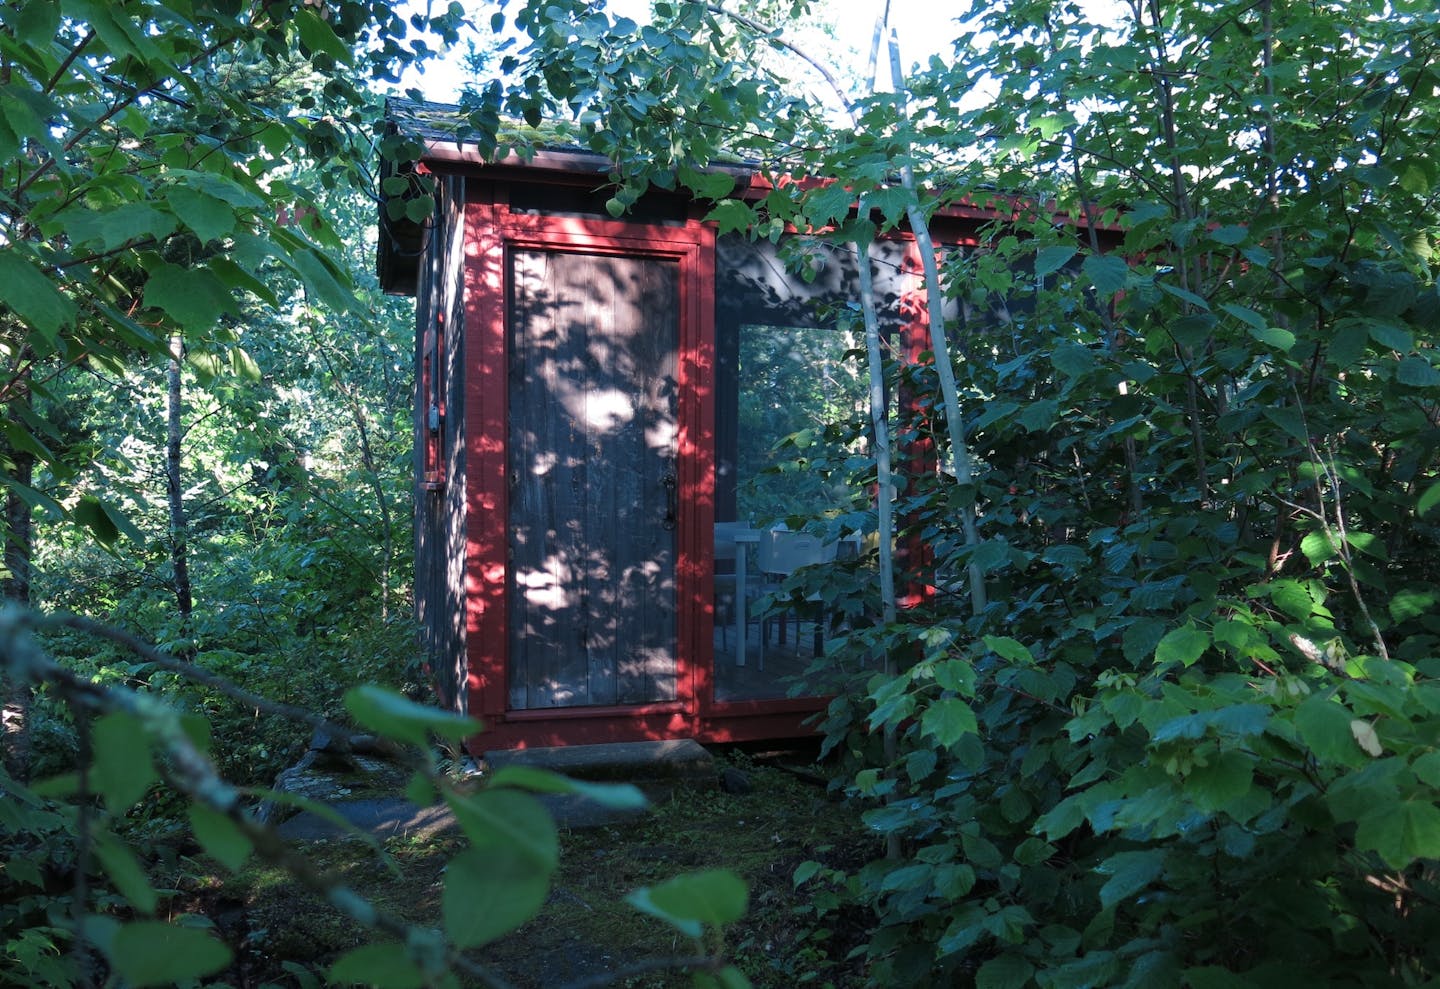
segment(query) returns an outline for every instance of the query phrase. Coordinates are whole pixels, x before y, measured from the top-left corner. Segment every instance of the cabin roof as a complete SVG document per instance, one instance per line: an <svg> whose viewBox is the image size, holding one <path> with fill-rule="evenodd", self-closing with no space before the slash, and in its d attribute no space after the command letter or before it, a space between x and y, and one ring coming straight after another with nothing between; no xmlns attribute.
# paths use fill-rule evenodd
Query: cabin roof
<svg viewBox="0 0 1440 989"><path fill-rule="evenodd" d="M379 243L376 261L383 291L413 296L426 232L434 217L418 220L407 217L391 218L385 179L421 171L460 174L484 173L485 177L543 183L594 185L597 178L609 176L614 166L609 158L575 143L576 134L565 121L548 121L536 128L513 122L501 127L499 138L504 154L485 153L475 139L477 129L469 123L473 109L460 105L391 97L385 101L386 140L407 139L419 144L418 155L409 160L393 160L393 156L383 156L380 165ZM964 201L943 207L939 216L985 222L1017 212L1025 198L992 190L993 198L985 202ZM737 196L760 196L770 188L757 163L738 161L711 165L714 170L730 173L738 180ZM1051 205L1030 203L1029 207L1053 210L1055 220L1085 227L1088 221L1082 216L1068 216ZM1122 228L1113 222L1097 222L1097 229L1110 235Z"/></svg>
<svg viewBox="0 0 1440 989"><path fill-rule="evenodd" d="M421 145L414 159L396 161L384 155L380 164L379 243L377 262L382 289L393 294L414 294L418 264L428 221L390 217L389 201L396 197L386 192L387 178L412 174L421 165L425 171L472 174L482 171L489 178L546 183L595 185L597 177L605 181L614 168L610 158L576 144L574 131L563 121L547 121L538 128L511 121L502 126L499 135L504 154L487 154L475 139L476 129L470 123L471 109L461 105L388 97L385 108L385 139L408 139ZM735 162L711 166L717 170L732 173L745 187L757 169L752 163Z"/></svg>
<svg viewBox="0 0 1440 989"><path fill-rule="evenodd" d="M416 289L419 261L427 232L434 219L391 215L393 199L407 200L407 194L387 191L388 178L408 176L416 172L465 172L484 168L489 173L524 173L535 179L606 174L610 166L606 158L569 142L563 123L540 128L511 127L501 133L506 144L523 149L523 153L512 150L503 156L487 155L476 140L477 129L470 124L471 109L459 105L392 97L386 99L384 143L398 139L420 145L398 159L392 154L381 154L379 181L379 234L377 269L382 289L388 293L413 295Z"/></svg>

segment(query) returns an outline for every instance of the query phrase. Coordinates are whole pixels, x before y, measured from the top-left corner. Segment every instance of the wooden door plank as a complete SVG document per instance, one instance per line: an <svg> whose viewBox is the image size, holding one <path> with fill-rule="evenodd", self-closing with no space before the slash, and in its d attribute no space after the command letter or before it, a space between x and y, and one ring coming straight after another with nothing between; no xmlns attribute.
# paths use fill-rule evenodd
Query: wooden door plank
<svg viewBox="0 0 1440 989"><path fill-rule="evenodd" d="M676 529L664 527L672 496L665 479L676 475L678 303L679 265L668 260L535 250L512 251L510 433L512 477L511 542L510 704L512 708L631 704L676 698Z"/></svg>
<svg viewBox="0 0 1440 989"><path fill-rule="evenodd" d="M623 380L623 343L617 340L614 315L619 290L615 259L590 255L575 259L571 290L585 301L589 333L580 354L583 364L583 404L579 414L583 422L588 473L583 518L587 542L587 569L585 575L586 667L584 673L592 705L616 704L616 674L620 637L614 545L617 514L623 511L623 500L616 495L615 475L624 465L615 463L612 435L629 427L629 410L623 390L616 385Z"/></svg>

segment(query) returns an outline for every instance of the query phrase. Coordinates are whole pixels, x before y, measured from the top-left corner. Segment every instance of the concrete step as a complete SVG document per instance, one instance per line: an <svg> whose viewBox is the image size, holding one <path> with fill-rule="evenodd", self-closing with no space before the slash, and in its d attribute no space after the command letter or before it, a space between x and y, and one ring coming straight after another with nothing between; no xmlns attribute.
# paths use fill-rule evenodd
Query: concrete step
<svg viewBox="0 0 1440 989"><path fill-rule="evenodd" d="M711 754L694 739L612 743L489 751L484 756L488 768L493 771L508 766L522 766L545 769L579 779L629 782L714 780L716 771Z"/></svg>

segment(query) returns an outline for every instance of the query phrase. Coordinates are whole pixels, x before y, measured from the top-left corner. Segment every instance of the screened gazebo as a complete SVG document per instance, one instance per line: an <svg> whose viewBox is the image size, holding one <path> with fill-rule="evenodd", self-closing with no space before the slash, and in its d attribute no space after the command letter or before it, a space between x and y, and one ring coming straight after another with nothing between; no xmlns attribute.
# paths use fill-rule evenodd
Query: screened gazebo
<svg viewBox="0 0 1440 989"><path fill-rule="evenodd" d="M607 162L582 150L542 148L529 159L486 160L453 136L454 108L396 100L389 105L392 129L424 148L414 161L388 170L389 178L418 170L434 179L435 202L397 221L382 207L379 266L385 290L415 296L417 607L425 652L441 705L482 720L476 750L670 738L739 741L800 735L825 698L790 696L791 677L824 650L819 625L757 617L757 596L798 565L857 554L859 536L807 537L775 527L776 517L821 512L835 495L821 476L770 471L779 439L818 425L821 413L863 407L865 385L844 353L857 344L840 312L855 299L855 258L839 250L813 260L810 280L786 273L782 243L717 232L704 218L709 205L653 189L620 220L605 211ZM928 348L923 286L914 240L900 234L878 245L874 257L886 333L897 356L912 359ZM935 231L949 245L971 243L987 212L942 218ZM758 176L736 168L737 196L763 197L769 188Z"/></svg>

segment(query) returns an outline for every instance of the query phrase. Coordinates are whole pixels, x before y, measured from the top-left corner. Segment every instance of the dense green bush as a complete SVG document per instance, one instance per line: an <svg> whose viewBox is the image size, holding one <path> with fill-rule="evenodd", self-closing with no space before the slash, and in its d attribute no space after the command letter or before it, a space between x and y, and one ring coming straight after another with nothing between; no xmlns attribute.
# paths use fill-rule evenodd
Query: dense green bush
<svg viewBox="0 0 1440 989"><path fill-rule="evenodd" d="M1436 167L1430 151L1438 77L1428 58L1439 28L1433 11L1395 6L1383 23L1351 5L1272 4L1237 10L1179 3L1137 9L1120 35L1102 36L1044 4L1011 5L986 21L998 38L970 67L996 74L999 96L964 119L1002 185L1070 196L1069 223L1028 198L978 249L947 258L947 287L963 313L949 332L978 479L971 489L936 474L910 478L904 538L933 553L932 596L892 629L857 632L848 648L870 656L881 638L909 659L898 677L875 676L835 700L826 723L831 745L858 760L851 790L876 800L870 825L901 840L902 855L862 869L849 888L877 914L870 954L879 984L945 976L986 986L1420 984L1440 975L1434 923L1440 838L1440 662L1435 505L1440 299L1434 275ZM922 366L902 372L920 397L909 427L946 445L932 375ZM973 561L985 572L991 605L974 614L959 580ZM943 99L948 79L937 70L916 86L930 108ZM967 545L960 518L978 511L983 541ZM899 751L888 759L877 740L886 728L899 732ZM839 880L807 868L807 882Z"/></svg>
<svg viewBox="0 0 1440 989"><path fill-rule="evenodd" d="M720 199L710 216L721 229L777 238L789 229L860 247L916 209L991 206L994 220L969 247L945 253L941 281L953 313L934 355L887 370L898 439L928 443L936 458L901 480L903 586L931 590L890 624L866 563L795 577L791 589L847 619L814 671L837 693L823 727L894 854L851 875L810 862L796 876L874 911L870 978L880 985L951 981L984 986L1418 984L1440 976L1433 932L1435 862L1440 859L1437 527L1429 512L1440 498L1437 237L1440 14L1423 1L1220 4L1170 0L1114 5L1101 26L1070 2L1014 0L969 9L952 57L936 57L890 92L849 99L847 125L777 77L755 87L748 44L791 41L699 4L659 5L658 27L642 29L573 4L529 12L536 72L529 109L575 111L590 147L615 157L621 210L650 182ZM695 172L722 148L754 158L774 186L759 203L727 198L729 182ZM873 494L877 467L809 462L805 471L850 470L855 492ZM958 379L959 424L948 428L943 366ZM836 426L840 450L868 429ZM687 114L645 114L653 105L695 108ZM920 193L894 181L914 168Z"/></svg>

